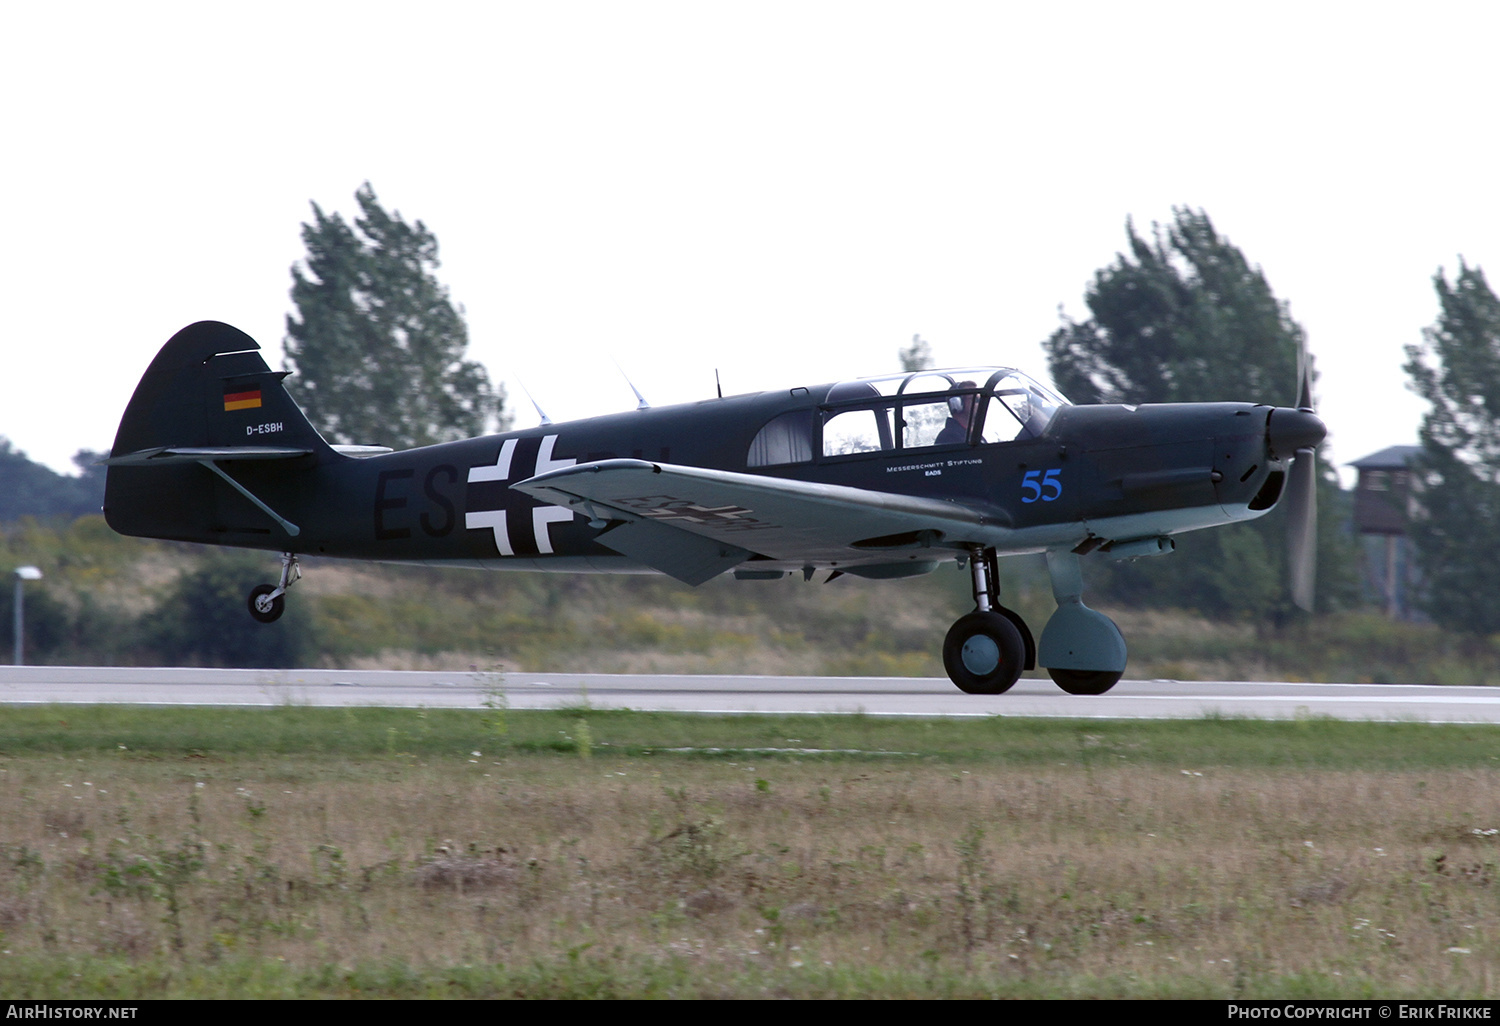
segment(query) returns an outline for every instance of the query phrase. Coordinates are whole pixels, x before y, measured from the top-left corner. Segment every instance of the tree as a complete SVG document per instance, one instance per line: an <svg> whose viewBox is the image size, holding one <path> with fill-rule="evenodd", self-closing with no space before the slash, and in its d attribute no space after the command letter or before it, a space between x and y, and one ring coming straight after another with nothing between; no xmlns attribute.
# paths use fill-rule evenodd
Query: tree
<svg viewBox="0 0 1500 1026"><path fill-rule="evenodd" d="M1438 322L1423 331L1423 344L1408 346L1406 368L1415 391L1431 405L1419 431L1423 450L1417 462L1419 507L1409 528L1422 572L1422 605L1434 621L1446 627L1483 636L1500 632L1500 559L1490 541L1500 529L1500 303L1479 267L1469 268L1463 261L1451 286L1440 268L1434 279L1440 306Z"/></svg>
<svg viewBox="0 0 1500 1026"><path fill-rule="evenodd" d="M504 425L504 391L492 386L483 367L465 358L468 340L461 308L456 308L433 272L439 267L437 239L421 220L408 224L399 213L385 212L368 181L355 193L361 212L352 225L312 204L314 220L301 228L307 255L304 264L293 266L291 295L298 312L286 318L285 367L296 374L287 387L321 433L334 443L375 443L407 448L482 434Z"/></svg>
<svg viewBox="0 0 1500 1026"><path fill-rule="evenodd" d="M898 347L898 358L904 372L916 372L930 369L934 366L932 352L930 344L921 338L919 334L914 334L910 347Z"/></svg>
<svg viewBox="0 0 1500 1026"><path fill-rule="evenodd" d="M12 522L23 516L70 519L101 512L104 494L104 468L94 464L108 454L81 449L72 459L81 472L76 478L62 475L41 464L32 462L23 452L16 450L8 439L0 436L0 479L5 486L0 492L0 523Z"/></svg>
<svg viewBox="0 0 1500 1026"><path fill-rule="evenodd" d="M1218 235L1205 212L1175 207L1173 223L1165 229L1153 224L1153 242L1144 241L1127 220L1130 255L1119 254L1114 264L1097 272L1085 298L1093 318L1080 324L1069 320L1045 342L1051 371L1059 388L1077 403L1150 403L1252 400L1290 406L1297 400L1297 357L1304 335L1284 304L1275 298L1260 269L1249 264L1240 250Z"/></svg>
<svg viewBox="0 0 1500 1026"><path fill-rule="evenodd" d="M1085 295L1091 318L1081 323L1064 317L1062 326L1044 343L1053 380L1074 402L1132 403L1251 401L1286 406L1298 401L1297 366L1305 334L1267 284L1264 273L1216 231L1206 213L1182 206L1166 228L1155 224L1149 242L1127 221L1129 252L1097 272ZM1101 584L1117 600L1192 608L1217 617L1243 615L1280 620L1291 613L1285 588L1285 545L1283 515L1275 514L1252 523L1179 536L1177 556L1116 566ZM1320 459L1319 484L1319 603L1325 607L1353 601L1356 587L1348 541L1341 536L1340 518L1325 515L1342 505L1335 475Z"/></svg>

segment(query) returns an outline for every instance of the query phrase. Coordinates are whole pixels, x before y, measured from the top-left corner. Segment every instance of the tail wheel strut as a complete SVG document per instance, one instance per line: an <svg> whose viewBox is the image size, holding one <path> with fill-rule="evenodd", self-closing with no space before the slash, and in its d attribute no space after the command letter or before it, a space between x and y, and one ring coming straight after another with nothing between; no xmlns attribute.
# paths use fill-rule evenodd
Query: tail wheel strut
<svg viewBox="0 0 1500 1026"><path fill-rule="evenodd" d="M262 623L272 623L281 617L285 606L284 595L291 585L302 578L298 557L295 553L282 553L282 568L278 585L263 584L256 587L249 594L248 607L251 617Z"/></svg>

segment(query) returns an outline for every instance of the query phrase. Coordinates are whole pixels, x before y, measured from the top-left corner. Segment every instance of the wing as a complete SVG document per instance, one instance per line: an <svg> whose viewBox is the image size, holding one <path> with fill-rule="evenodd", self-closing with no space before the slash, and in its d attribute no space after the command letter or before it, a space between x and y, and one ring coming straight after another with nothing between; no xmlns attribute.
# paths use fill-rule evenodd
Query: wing
<svg viewBox="0 0 1500 1026"><path fill-rule="evenodd" d="M512 487L541 500L583 512L595 527L616 523L597 538L600 543L688 583L697 584L754 556L779 563L848 567L895 564L940 557L923 549L951 550L1008 528L1003 515L940 499L629 459L613 459L556 470L516 483Z"/></svg>

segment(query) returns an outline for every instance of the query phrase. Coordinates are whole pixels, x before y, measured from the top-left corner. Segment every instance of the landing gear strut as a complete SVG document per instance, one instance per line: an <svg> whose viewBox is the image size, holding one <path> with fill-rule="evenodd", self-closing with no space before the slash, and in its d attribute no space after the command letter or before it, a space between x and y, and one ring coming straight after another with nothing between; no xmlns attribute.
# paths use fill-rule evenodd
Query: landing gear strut
<svg viewBox="0 0 1500 1026"><path fill-rule="evenodd" d="M1034 665L1034 650L1028 630L1017 614L999 605L997 558L995 550L975 547L969 559L976 610L959 619L948 632L943 649L944 666L950 678L962 691L972 694L1000 694L1012 687L1022 671Z"/></svg>
<svg viewBox="0 0 1500 1026"><path fill-rule="evenodd" d="M259 585L250 592L248 603L250 615L256 620L262 623L271 623L279 619L284 611L284 595L291 585L301 578L301 573L297 555L293 553L282 553L282 567L279 583L275 586L268 584Z"/></svg>

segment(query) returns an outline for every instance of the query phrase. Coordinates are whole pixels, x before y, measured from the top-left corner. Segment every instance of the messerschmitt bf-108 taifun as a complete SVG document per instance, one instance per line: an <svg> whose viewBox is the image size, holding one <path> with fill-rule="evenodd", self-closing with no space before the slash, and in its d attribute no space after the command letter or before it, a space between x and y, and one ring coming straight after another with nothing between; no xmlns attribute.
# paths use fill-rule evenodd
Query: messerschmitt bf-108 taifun
<svg viewBox="0 0 1500 1026"><path fill-rule="evenodd" d="M998 695L1038 664L1069 694L1099 695L1117 683L1126 665L1126 644L1113 621L1082 603L1082 560L1169 553L1176 534L1260 517L1282 501L1289 504L1294 601L1308 608L1313 584L1315 449L1326 433L1310 402L1310 374L1304 365L1296 408L1237 402L1148 405L1074 405L1018 370L1000 366L924 371L786 388L603 416L400 451L328 444L303 415L248 334L207 320L183 328L157 353L126 408L107 465L106 518L122 534L273 551L282 554L281 580L250 592L249 613L265 623L280 617L303 555L457 567L568 572L658 572L695 586L727 572L746 581L822 572L883 580L917 576L953 560L971 574L975 609L957 619L943 643L944 668L963 692ZM1038 638L998 593L998 556L1044 553L1057 606Z"/></svg>

